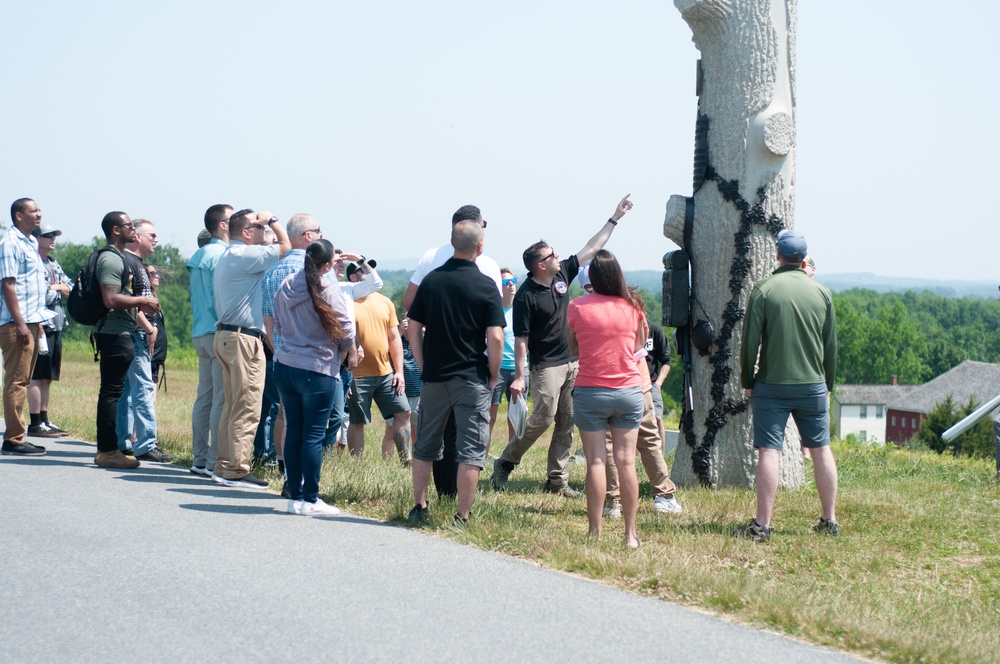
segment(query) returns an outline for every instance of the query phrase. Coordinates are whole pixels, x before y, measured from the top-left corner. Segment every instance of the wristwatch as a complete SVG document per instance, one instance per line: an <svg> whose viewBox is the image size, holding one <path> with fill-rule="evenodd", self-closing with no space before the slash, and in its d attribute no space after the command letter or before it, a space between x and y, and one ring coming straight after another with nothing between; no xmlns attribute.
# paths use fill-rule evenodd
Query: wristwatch
<svg viewBox="0 0 1000 664"><path fill-rule="evenodd" d="M275 216L273 216L268 220L267 225L269 226L274 224L275 223L279 222L279 219Z"/></svg>

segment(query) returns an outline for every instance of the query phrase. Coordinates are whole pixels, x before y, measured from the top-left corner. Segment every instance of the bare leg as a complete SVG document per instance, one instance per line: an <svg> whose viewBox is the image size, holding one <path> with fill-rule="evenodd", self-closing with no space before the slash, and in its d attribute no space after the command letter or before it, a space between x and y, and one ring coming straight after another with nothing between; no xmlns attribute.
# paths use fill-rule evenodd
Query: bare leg
<svg viewBox="0 0 1000 664"><path fill-rule="evenodd" d="M350 424L348 427L347 438L349 450L353 456L361 456L364 450L364 425L360 424Z"/></svg>
<svg viewBox="0 0 1000 664"><path fill-rule="evenodd" d="M814 476L822 508L822 517L828 520L835 521L835 509L838 486L838 475L835 460L829 446L810 449L813 464Z"/></svg>
<svg viewBox="0 0 1000 664"><path fill-rule="evenodd" d="M427 489L433 466L432 462L414 459L412 466L412 473L414 488L415 503L423 507L427 506Z"/></svg>
<svg viewBox="0 0 1000 664"><path fill-rule="evenodd" d="M758 448L758 462L756 476L757 509L755 519L758 524L764 526L770 526L779 477L780 463L780 450L772 449Z"/></svg>
<svg viewBox="0 0 1000 664"><path fill-rule="evenodd" d="M385 428L381 444L381 450L383 459L391 459L393 450L393 436L395 417L393 417L386 421Z"/></svg>
<svg viewBox="0 0 1000 664"><path fill-rule="evenodd" d="M476 494L481 469L476 466L465 464L459 464L458 468L457 485L457 509L459 516L463 519L469 519Z"/></svg>
<svg viewBox="0 0 1000 664"><path fill-rule="evenodd" d="M588 536L596 538L600 538L602 525L602 513L606 490L606 471L605 467L607 459L605 436L605 431L596 431L590 432L581 430L580 432L587 463L587 470L585 487L587 499L588 523L589 527Z"/></svg>
<svg viewBox="0 0 1000 664"><path fill-rule="evenodd" d="M410 438L410 412L395 413L393 420L392 440L400 460L404 464L409 463L411 459ZM385 451L383 446L383 456L385 456ZM391 447L388 455L391 457Z"/></svg>
<svg viewBox="0 0 1000 664"><path fill-rule="evenodd" d="M29 414L38 414L41 409L41 405L42 401L41 396L41 388L43 381L35 380L31 380L29 384L27 396L28 398Z"/></svg>
<svg viewBox="0 0 1000 664"><path fill-rule="evenodd" d="M632 548L638 547L639 542L636 531L636 517L639 492L635 466L635 459L638 429L626 429L611 427L612 441L614 460L619 476L619 487L622 512L625 524L625 545ZM602 444L606 445L604 432L601 432ZM601 497L601 504L598 509L603 507L604 495L602 491Z"/></svg>

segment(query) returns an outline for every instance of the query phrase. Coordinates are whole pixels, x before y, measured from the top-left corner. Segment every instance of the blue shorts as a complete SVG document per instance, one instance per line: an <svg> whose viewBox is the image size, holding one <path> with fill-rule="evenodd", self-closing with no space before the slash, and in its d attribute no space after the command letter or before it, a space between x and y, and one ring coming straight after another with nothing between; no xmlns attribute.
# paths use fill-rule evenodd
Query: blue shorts
<svg viewBox="0 0 1000 664"><path fill-rule="evenodd" d="M593 432L606 430L608 426L623 429L638 429L642 418L644 408L642 387L620 388L588 387L574 387L573 394L574 413L573 422L582 431Z"/></svg>
<svg viewBox="0 0 1000 664"><path fill-rule="evenodd" d="M758 382L753 387L751 402L754 424L754 448L782 449L789 415L794 419L802 440L802 445L807 448L817 448L829 445L830 439L828 392L825 383L798 385L770 385Z"/></svg>
<svg viewBox="0 0 1000 664"><path fill-rule="evenodd" d="M504 369L500 368L497 382L493 390L491 398L491 405L500 405L502 398L505 393L509 404L510 401L510 385L514 378L516 372L515 369Z"/></svg>

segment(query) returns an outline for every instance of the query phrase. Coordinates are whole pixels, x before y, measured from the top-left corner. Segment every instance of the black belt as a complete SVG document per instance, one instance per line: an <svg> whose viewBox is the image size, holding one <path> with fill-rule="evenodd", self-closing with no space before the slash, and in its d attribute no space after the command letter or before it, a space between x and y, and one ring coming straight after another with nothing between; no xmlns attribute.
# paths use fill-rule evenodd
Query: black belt
<svg viewBox="0 0 1000 664"><path fill-rule="evenodd" d="M229 331L252 336L262 340L264 339L264 334L257 330L250 328L226 324L222 324L217 327L222 331Z"/></svg>

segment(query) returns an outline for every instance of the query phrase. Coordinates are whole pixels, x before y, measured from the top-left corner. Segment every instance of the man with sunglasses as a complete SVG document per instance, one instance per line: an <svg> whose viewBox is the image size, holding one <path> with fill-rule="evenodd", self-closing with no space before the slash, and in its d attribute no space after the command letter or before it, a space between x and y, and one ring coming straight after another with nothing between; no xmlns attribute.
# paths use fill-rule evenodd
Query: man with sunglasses
<svg viewBox="0 0 1000 664"><path fill-rule="evenodd" d="M100 253L95 270L105 307L109 310L105 318L93 327L100 364L100 388L97 407L97 451L95 462L99 467L113 469L139 468L140 463L134 456L123 453L119 447L119 434L126 437L130 432L117 432L117 418L119 402L135 352L133 334L136 330L138 313L154 313L159 310L159 302L153 295L142 295L139 291L144 275L135 274L125 256L126 246L135 241L135 226L127 214L120 211L106 213L101 223L110 249Z"/></svg>
<svg viewBox="0 0 1000 664"><path fill-rule="evenodd" d="M217 457L212 480L222 486L264 489L268 484L250 473L250 463L254 440L260 419L266 373L265 338L261 295L264 273L283 257L291 247L288 236L282 224L269 212L256 213L251 209L235 212L228 221L230 243L219 259L215 268L213 285L218 322L214 343L214 350L222 368L224 403L220 419ZM278 244L265 244L264 230L270 226L278 239Z"/></svg>
<svg viewBox="0 0 1000 664"><path fill-rule="evenodd" d="M153 380L151 359L157 335L157 329L141 310L136 316L136 329L132 332L134 351L118 406L116 422L119 449L126 454L132 454L141 461L168 463L173 462L173 456L164 453L157 448L157 428L154 402L156 385ZM133 276L133 291L144 296L153 296L153 291L143 261L151 256L159 242L154 223L145 219L133 220L133 238L126 248L123 255Z"/></svg>
<svg viewBox="0 0 1000 664"><path fill-rule="evenodd" d="M588 262L606 244L619 220L632 208L628 194L619 203L611 217L578 253L560 262L557 252L542 240L532 245L523 252L523 262L529 277L518 290L513 301L513 330L515 337L515 376L510 385L511 396L516 397L525 392L524 366L526 357L530 357L533 410L522 438L512 437L499 459L495 461L491 484L496 491L506 490L508 477L525 453L554 422L555 426L548 454L548 477L543 490L567 497L580 497L580 493L570 488L566 469L573 441L573 407L572 394L578 367L577 358L570 353L567 337L567 311L569 303L569 285L576 277L582 264Z"/></svg>
<svg viewBox="0 0 1000 664"><path fill-rule="evenodd" d="M492 440L492 435L502 397L506 394L509 406L511 397L510 384L514 377L515 369L514 339L512 313L513 301L517 287L517 280L509 268L501 268L502 286L501 295L503 312L505 317L504 338L499 377L491 395L490 418L490 440ZM507 427L508 431L508 441L514 437L514 430L508 419Z"/></svg>

